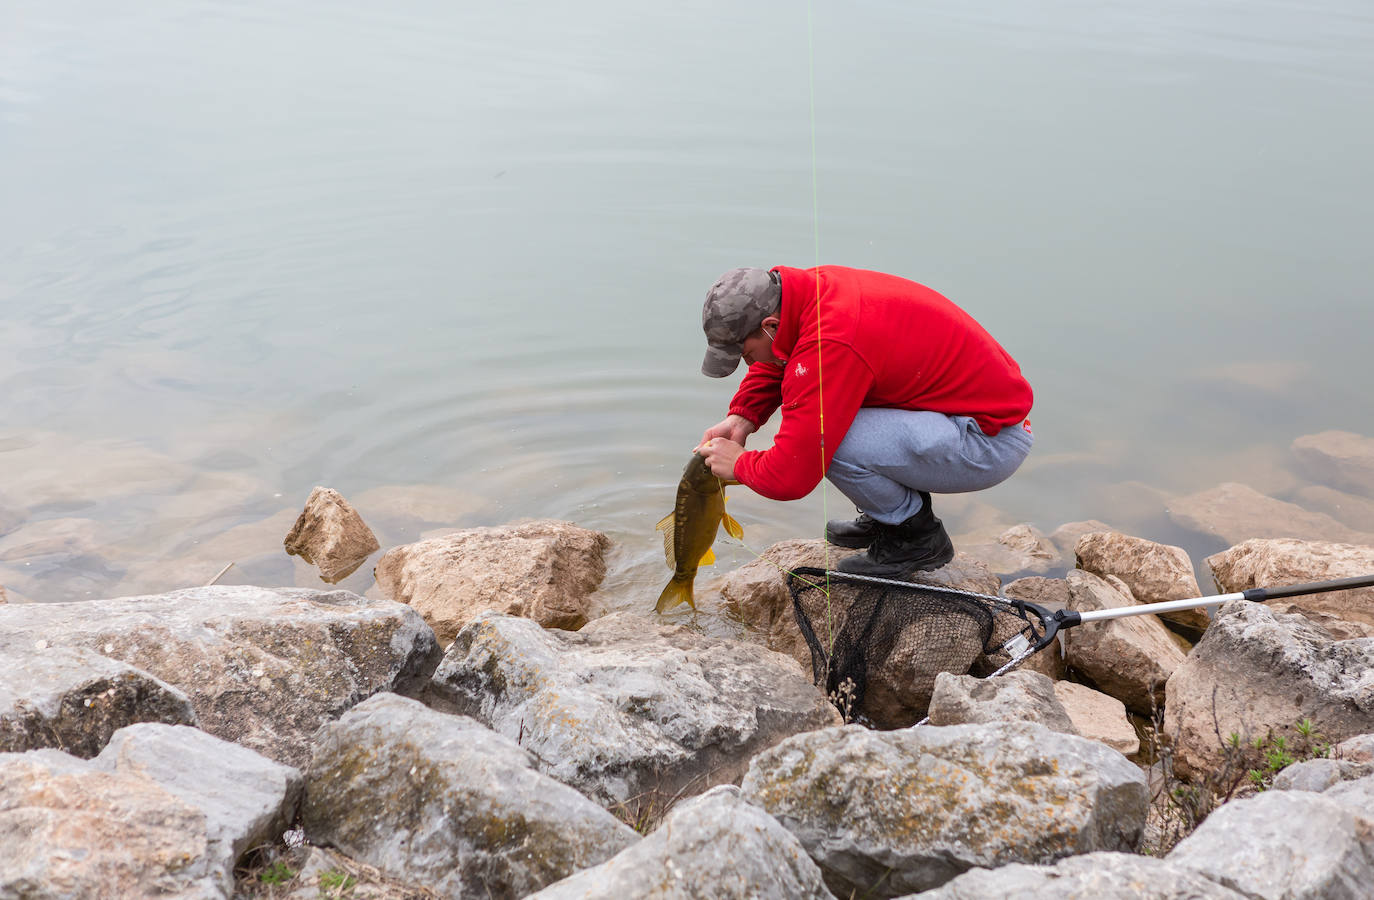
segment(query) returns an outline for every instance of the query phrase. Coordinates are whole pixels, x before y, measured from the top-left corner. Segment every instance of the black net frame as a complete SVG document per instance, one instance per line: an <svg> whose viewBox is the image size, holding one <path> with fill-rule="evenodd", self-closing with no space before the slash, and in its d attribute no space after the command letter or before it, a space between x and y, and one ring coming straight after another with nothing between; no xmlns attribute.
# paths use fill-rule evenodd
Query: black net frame
<svg viewBox="0 0 1374 900"><path fill-rule="evenodd" d="M1046 610L1027 602L932 585L863 576L812 567L800 567L786 574L795 618L810 650L814 683L846 714L862 713L875 685L918 718L924 715L936 676L943 671L991 678L1011 669L1047 643Z"/></svg>

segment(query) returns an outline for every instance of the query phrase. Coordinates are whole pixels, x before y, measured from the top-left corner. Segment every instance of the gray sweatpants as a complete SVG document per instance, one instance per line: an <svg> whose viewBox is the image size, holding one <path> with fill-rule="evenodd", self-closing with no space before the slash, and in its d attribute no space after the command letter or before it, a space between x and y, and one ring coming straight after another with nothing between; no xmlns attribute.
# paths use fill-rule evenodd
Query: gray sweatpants
<svg viewBox="0 0 1374 900"><path fill-rule="evenodd" d="M826 477L861 510L883 524L897 524L917 513L923 505L917 491L956 493L984 490L1007 479L1027 457L1033 442L1033 434L1021 424L1005 427L995 436L986 436L971 416L948 416L937 412L879 408L861 408L832 461Z"/></svg>

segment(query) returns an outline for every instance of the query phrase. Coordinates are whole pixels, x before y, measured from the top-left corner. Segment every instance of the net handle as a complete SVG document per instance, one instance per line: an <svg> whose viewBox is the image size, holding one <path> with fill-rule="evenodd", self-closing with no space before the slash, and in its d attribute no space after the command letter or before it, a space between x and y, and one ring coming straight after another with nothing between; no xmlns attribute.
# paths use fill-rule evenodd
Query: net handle
<svg viewBox="0 0 1374 900"><path fill-rule="evenodd" d="M1269 588L1253 588L1238 592L1174 601L1165 601L1134 606L1078 612L1060 610L1053 615L1052 620L1056 631L1095 621L1103 621L1126 617L1218 606L1233 600L1244 600L1254 602L1364 587L1374 585L1374 574L1325 581Z"/></svg>

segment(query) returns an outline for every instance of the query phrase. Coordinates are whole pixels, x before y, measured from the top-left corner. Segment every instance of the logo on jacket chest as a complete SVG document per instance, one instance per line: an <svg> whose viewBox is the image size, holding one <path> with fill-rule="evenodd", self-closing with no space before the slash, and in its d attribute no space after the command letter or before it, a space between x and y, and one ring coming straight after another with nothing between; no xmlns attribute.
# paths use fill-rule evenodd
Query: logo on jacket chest
<svg viewBox="0 0 1374 900"><path fill-rule="evenodd" d="M794 372L795 376L802 377L806 375L808 371L806 367L799 362L795 365Z"/></svg>

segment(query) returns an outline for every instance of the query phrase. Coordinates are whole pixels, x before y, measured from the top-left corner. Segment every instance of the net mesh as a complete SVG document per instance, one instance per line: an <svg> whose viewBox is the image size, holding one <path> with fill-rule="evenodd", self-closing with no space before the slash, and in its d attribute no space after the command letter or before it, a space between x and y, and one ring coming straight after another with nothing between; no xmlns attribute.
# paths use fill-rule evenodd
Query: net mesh
<svg viewBox="0 0 1374 900"><path fill-rule="evenodd" d="M805 566L790 572L787 579L797 623L810 649L813 678L846 717L888 728L911 724L926 714L937 674L944 672L988 677L1017 660L1003 646L1019 633L1034 645L1040 634L1039 623L1011 600L934 586L854 576Z"/></svg>

